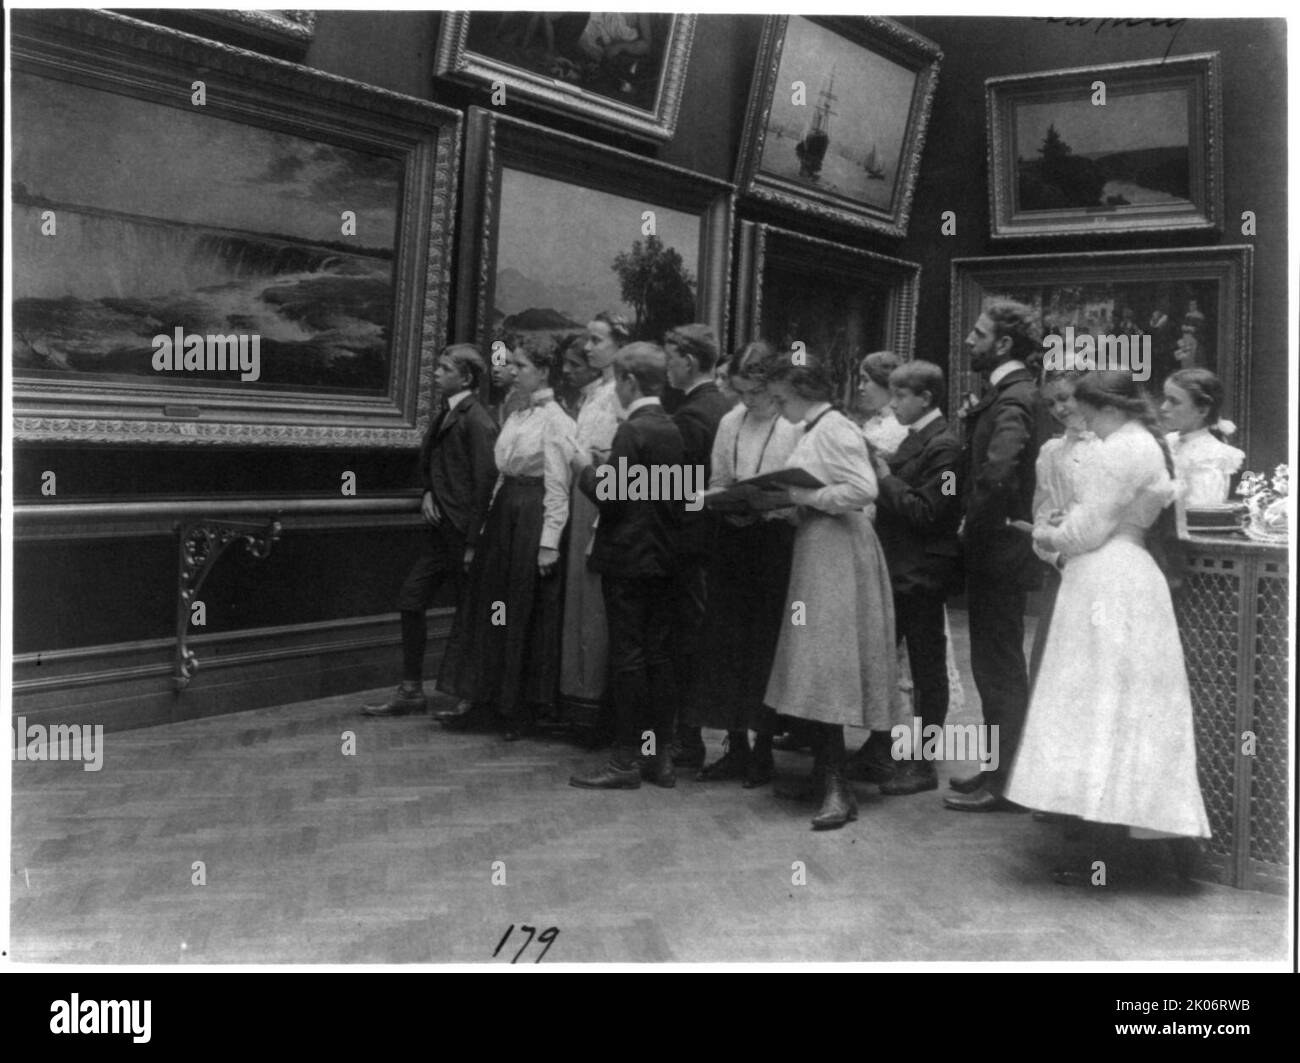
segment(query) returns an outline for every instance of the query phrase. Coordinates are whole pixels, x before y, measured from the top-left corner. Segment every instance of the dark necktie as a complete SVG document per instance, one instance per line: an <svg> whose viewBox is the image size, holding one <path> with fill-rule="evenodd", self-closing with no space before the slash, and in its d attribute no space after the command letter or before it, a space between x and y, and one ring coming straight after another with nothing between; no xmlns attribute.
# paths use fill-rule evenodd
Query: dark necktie
<svg viewBox="0 0 1300 1063"><path fill-rule="evenodd" d="M450 409L446 400L442 400L439 404L438 410L435 416L431 435L435 439L442 428Z"/></svg>

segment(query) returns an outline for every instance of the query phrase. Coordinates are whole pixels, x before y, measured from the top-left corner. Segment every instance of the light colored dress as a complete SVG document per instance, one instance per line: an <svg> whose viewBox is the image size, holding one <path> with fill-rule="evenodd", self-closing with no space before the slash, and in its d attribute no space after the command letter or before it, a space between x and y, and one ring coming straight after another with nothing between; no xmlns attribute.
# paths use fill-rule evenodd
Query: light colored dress
<svg viewBox="0 0 1300 1063"><path fill-rule="evenodd" d="M1182 504L1186 506L1210 506L1222 504L1227 500L1231 476L1241 469L1245 458L1244 452L1217 439L1207 427L1188 433L1169 433L1166 438L1172 456Z"/></svg>
<svg viewBox="0 0 1300 1063"><path fill-rule="evenodd" d="M889 730L897 682L894 615L891 584L884 555L871 522L864 510L877 496L877 484L860 430L845 416L827 406L810 410L805 432L791 454L786 467L804 469L828 486L815 489L793 488L791 494L800 507L784 619L763 703L780 713L828 724Z"/></svg>
<svg viewBox="0 0 1300 1063"><path fill-rule="evenodd" d="M586 559L590 551L597 515L596 505L575 484L571 496L571 517L564 600L564 615L561 645L560 694L566 700L592 704L599 702L606 693L608 637L600 575L587 569ZM614 379L598 379L584 386L576 423L576 445L579 453L586 453L592 448L609 449L617 430L621 405L616 396Z"/></svg>
<svg viewBox="0 0 1300 1063"><path fill-rule="evenodd" d="M1184 656L1166 580L1144 545L1145 533L1176 494L1157 441L1140 423L1129 422L1098 443L1076 477L1077 498L1061 525L1037 534L1046 550L1060 552L1067 560L1018 752L1006 790L1007 798L1029 807L1162 834L1208 838L1210 831L1198 782L1192 708Z"/></svg>

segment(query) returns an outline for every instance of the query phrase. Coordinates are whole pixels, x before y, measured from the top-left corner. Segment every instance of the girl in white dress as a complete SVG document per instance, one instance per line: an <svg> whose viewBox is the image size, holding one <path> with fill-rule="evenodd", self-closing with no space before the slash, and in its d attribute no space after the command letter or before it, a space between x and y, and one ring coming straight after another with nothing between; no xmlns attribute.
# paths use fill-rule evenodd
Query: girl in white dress
<svg viewBox="0 0 1300 1063"><path fill-rule="evenodd" d="M1227 501L1231 476L1241 469L1245 456L1244 452L1227 444L1224 437L1235 433L1235 425L1219 417L1224 394L1222 384L1214 374L1204 369L1192 368L1176 371L1166 380L1161 408L1162 421L1169 434L1166 438L1173 460L1176 480L1180 490L1180 501L1183 506L1213 506Z"/></svg>
<svg viewBox="0 0 1300 1063"><path fill-rule="evenodd" d="M892 588L883 552L865 510L875 499L878 486L863 437L852 421L832 407L833 381L825 365L809 353L801 366L784 357L768 376L768 390L779 411L790 423L803 423L804 433L787 460L787 467L805 470L825 485L819 488L786 488L772 492L771 507L795 504L800 507L784 616L764 702L779 713L816 723L814 784L822 782L823 806L812 822L813 829L835 829L856 817L856 803L845 776L844 725L888 731L897 680Z"/></svg>
<svg viewBox="0 0 1300 1063"><path fill-rule="evenodd" d="M1099 442L1075 480L1076 498L1067 513L1033 532L1036 544L1065 558L1061 586L1006 797L1020 804L1097 823L1126 825L1134 837L1203 838L1210 834L1197 776L1192 706L1183 653L1167 582L1146 546L1147 536L1175 495L1171 466L1156 427L1155 414L1129 373L1107 371L1086 374L1076 387L1074 400ZM1058 872L1057 882L1091 882L1086 873ZM1166 517L1156 532L1169 535L1173 527ZM1180 863L1186 859L1186 848L1175 851Z"/></svg>

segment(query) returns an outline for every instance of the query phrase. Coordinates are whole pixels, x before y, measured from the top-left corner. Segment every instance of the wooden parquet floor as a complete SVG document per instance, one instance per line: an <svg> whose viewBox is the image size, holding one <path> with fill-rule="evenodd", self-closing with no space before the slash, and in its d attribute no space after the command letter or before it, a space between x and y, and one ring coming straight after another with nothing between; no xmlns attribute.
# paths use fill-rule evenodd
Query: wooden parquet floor
<svg viewBox="0 0 1300 1063"><path fill-rule="evenodd" d="M968 815L943 810L939 792L889 799L860 784L861 818L840 832L812 833L807 808L781 801L770 790L681 780L676 789L604 793L571 789L568 775L602 758L555 737L506 744L493 735L450 735L425 716L375 721L356 714L365 694L105 735L103 770L87 773L76 763L14 762L10 958L17 961L95 963L485 963L534 962L544 948L518 927L558 928L543 963L750 961L1282 961L1286 954L1286 898L1203 884L1184 894L1161 886L1072 889L1054 885L1046 874L1060 852L1059 829L1020 815ZM807 770L807 757L778 753L779 765L792 774ZM356 735L356 755L341 754L345 730ZM806 867L806 885L793 885L795 861ZM204 865L206 885L192 884L196 860ZM493 953L511 924L517 927L494 960ZM963 766L942 765L943 780ZM708 733L714 756L722 735Z"/></svg>

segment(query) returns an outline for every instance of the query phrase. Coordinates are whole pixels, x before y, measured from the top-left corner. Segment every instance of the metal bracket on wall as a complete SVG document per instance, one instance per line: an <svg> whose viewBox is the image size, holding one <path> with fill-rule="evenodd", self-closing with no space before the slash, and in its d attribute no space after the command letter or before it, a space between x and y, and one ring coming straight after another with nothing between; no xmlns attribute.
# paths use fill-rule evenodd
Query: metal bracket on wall
<svg viewBox="0 0 1300 1063"><path fill-rule="evenodd" d="M200 520L184 525L176 525L180 529L176 629L176 643L174 684L178 693L186 688L199 665L198 657L186 645L193 603L207 575L226 550L236 542L242 542L253 557L264 560L283 529L278 519L265 524L260 523L216 520Z"/></svg>

